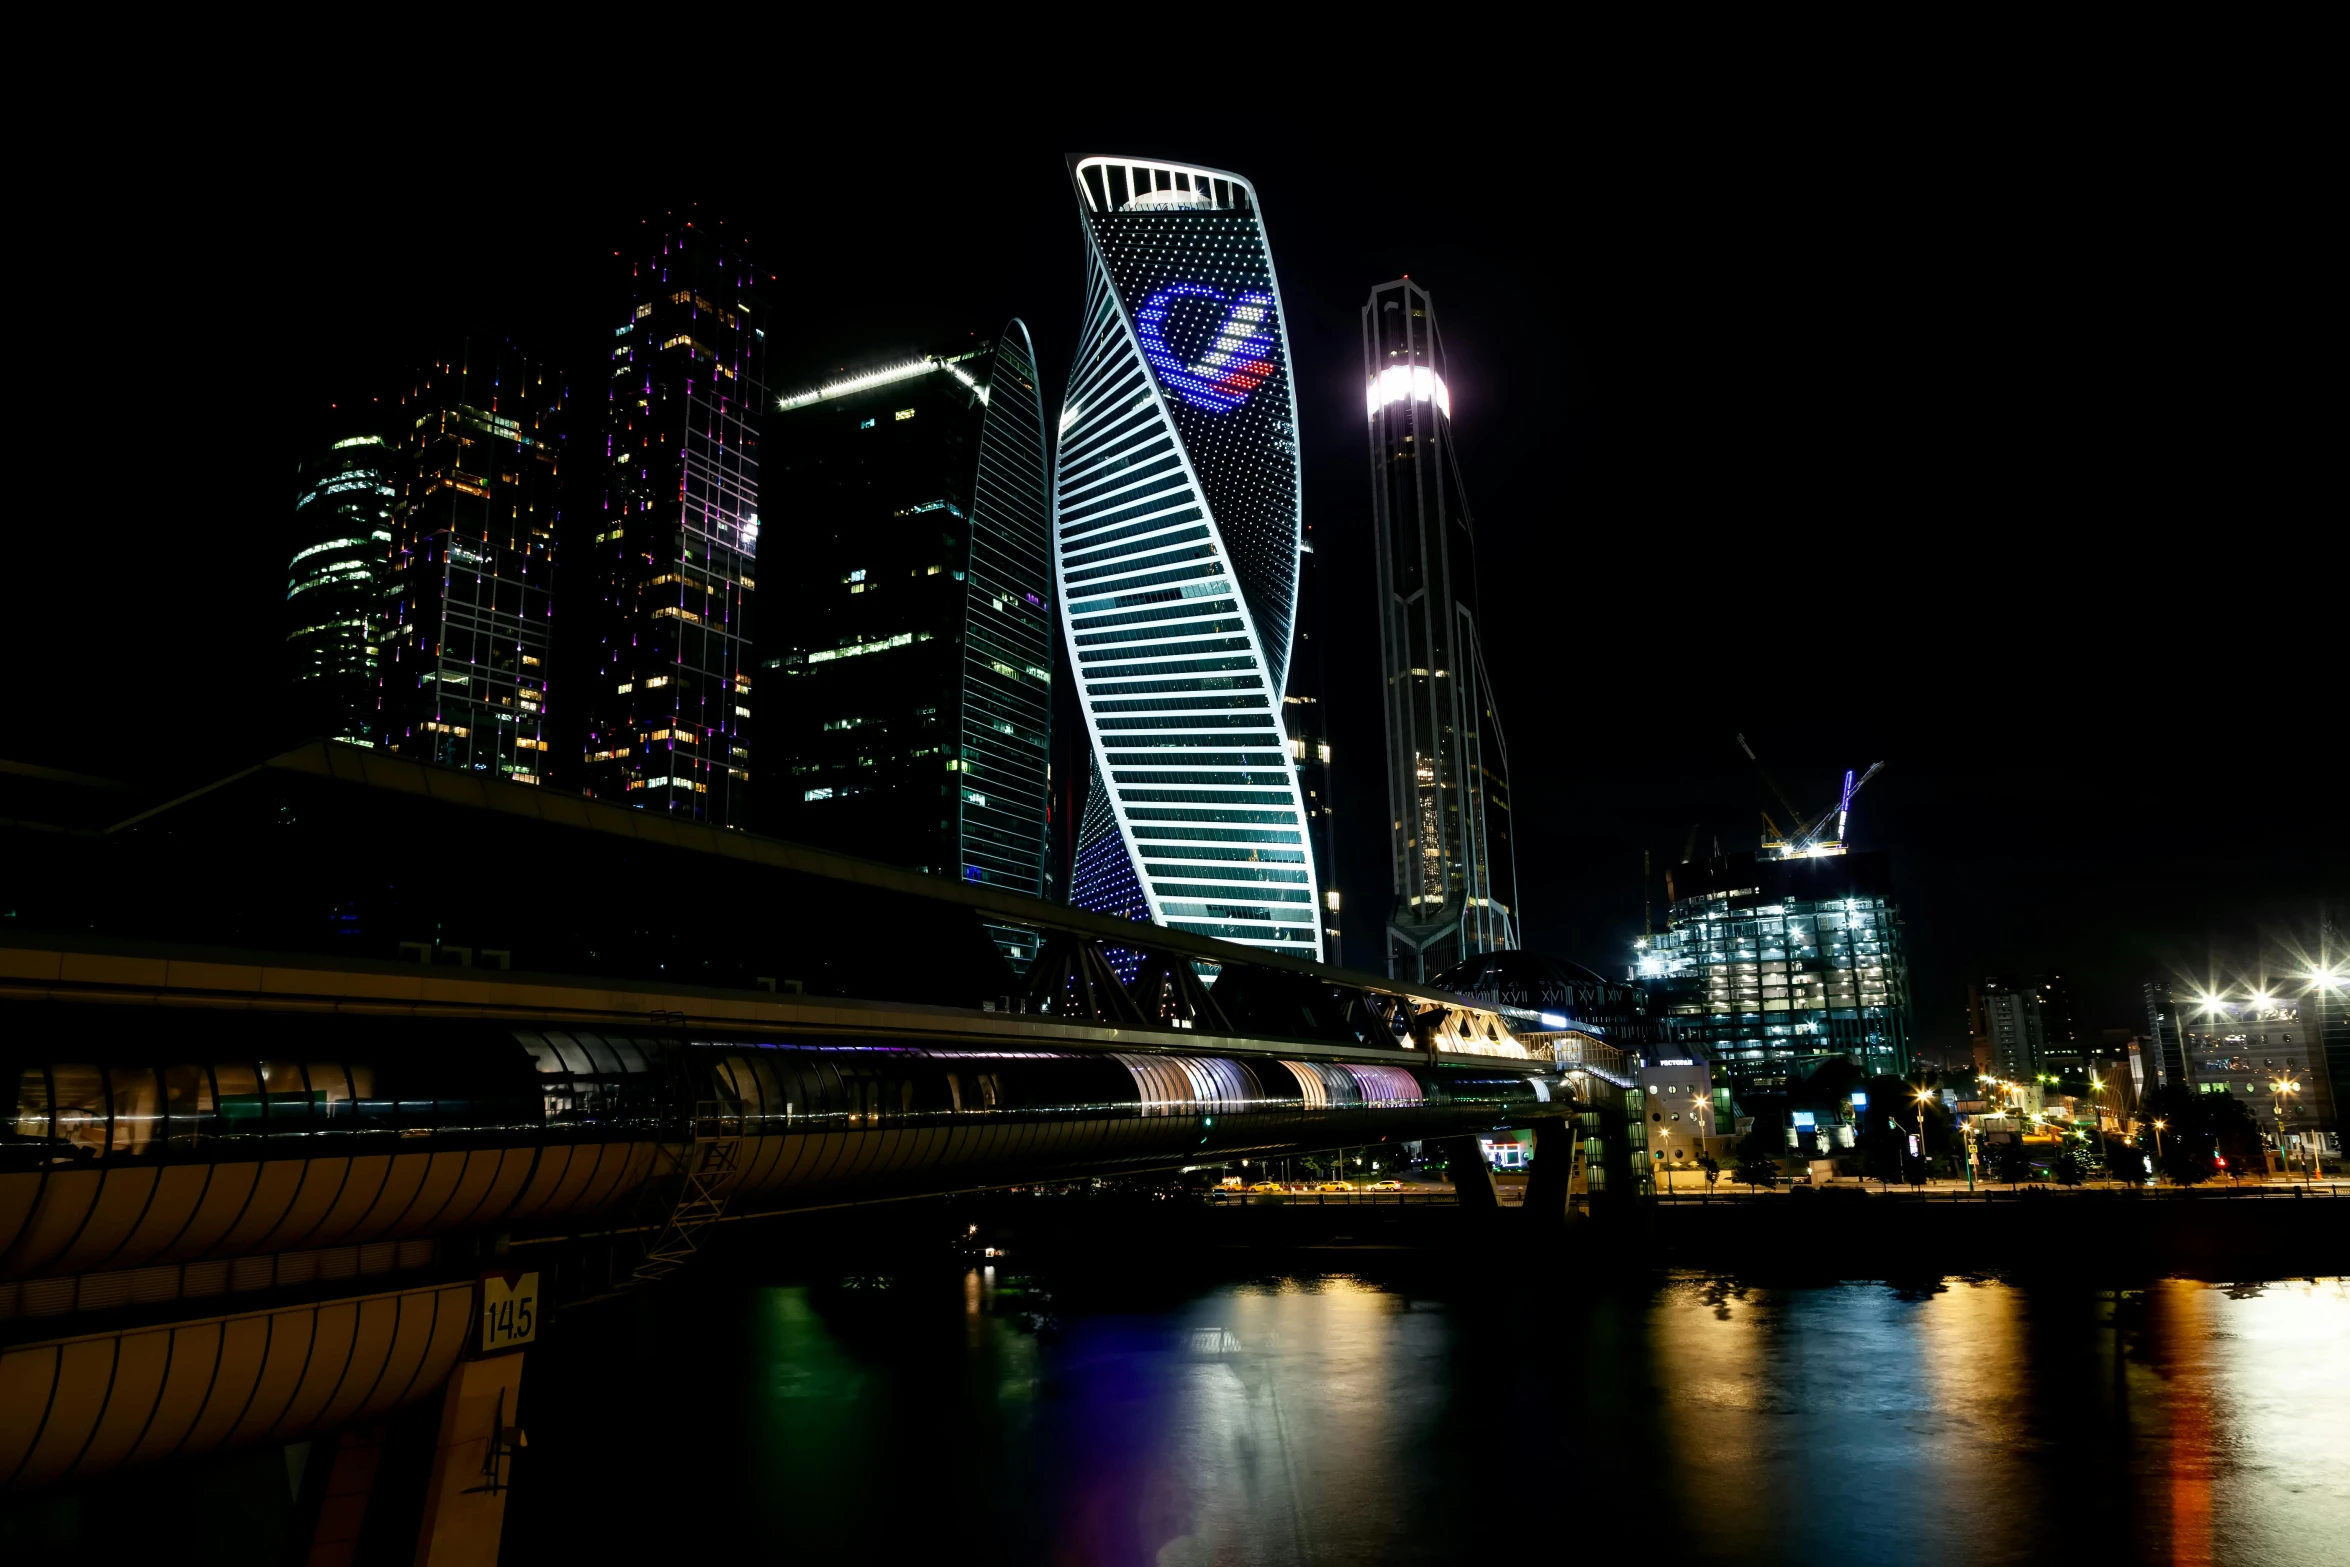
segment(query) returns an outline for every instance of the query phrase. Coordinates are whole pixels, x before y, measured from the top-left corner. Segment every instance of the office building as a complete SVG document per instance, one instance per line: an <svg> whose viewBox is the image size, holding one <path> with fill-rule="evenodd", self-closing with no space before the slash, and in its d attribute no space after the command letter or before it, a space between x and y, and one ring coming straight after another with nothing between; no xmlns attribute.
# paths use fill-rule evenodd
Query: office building
<svg viewBox="0 0 2350 1567"><path fill-rule="evenodd" d="M398 470L380 662L381 745L404 755L535 785L547 781L550 646L565 389L559 380L508 341L476 338L422 370L400 405Z"/></svg>
<svg viewBox="0 0 2350 1567"><path fill-rule="evenodd" d="M739 829L752 780L753 667L750 638L759 526L757 427L763 392L764 328L746 244L692 219L673 216L647 226L639 243L617 260L603 426L583 459L594 465L567 569L567 637L580 639L565 665L580 680L582 778L588 794L652 811Z"/></svg>
<svg viewBox="0 0 2350 1567"><path fill-rule="evenodd" d="M1849 854L1836 850L1787 859L1740 853L1684 863L1667 871L1668 928L1636 942L1638 973L1663 1016L1670 1043L1695 1046L1726 1076L1736 1098L1785 1093L1813 1059L1844 1055L1871 1075L1909 1070L1912 1010L1902 925L1891 892L1888 863L1881 853Z"/></svg>
<svg viewBox="0 0 2350 1567"><path fill-rule="evenodd" d="M2322 1128L2331 1133L2338 1128L2324 1050L2329 1008L2338 992L2315 986L2304 994L2298 985L2259 983L2240 991L2200 998L2182 1008L2179 1020L2192 1084L2200 1092L2236 1097L2278 1146L2303 1146L2301 1140ZM2338 1151L2338 1139L2326 1140L2326 1158ZM2289 1093L2278 1090L2283 1082L2297 1085Z"/></svg>
<svg viewBox="0 0 2350 1567"><path fill-rule="evenodd" d="M2149 981L2142 986L2148 1033L2142 1053L2150 1059L2153 1087L2162 1087L2174 1083L2192 1083L2194 1079L2183 1039L2183 1017L2166 984Z"/></svg>
<svg viewBox="0 0 2350 1567"><path fill-rule="evenodd" d="M2010 1081L2031 1082L2044 1073L2066 1081L2086 1078L2090 1058L2076 1040L2067 989L2058 975L2009 982L1993 977L1969 989L1970 1036L1977 1041L1978 1069Z"/></svg>
<svg viewBox="0 0 2350 1567"><path fill-rule="evenodd" d="M396 494L391 446L378 435L355 435L339 441L302 467L286 586L290 729L304 736L333 738L371 747L377 743L379 651Z"/></svg>
<svg viewBox="0 0 2350 1567"><path fill-rule="evenodd" d="M1246 180L1223 171L1120 157L1075 157L1070 166L1087 244L1087 289L1080 339L1060 420L1054 497L1056 587L1091 754L1070 895L1077 906L1318 959L1323 949L1319 894L1298 772L1280 719L1293 627L1302 527L1296 408L1282 307L1256 193Z"/></svg>
<svg viewBox="0 0 2350 1567"><path fill-rule="evenodd" d="M779 398L765 418L768 543L795 583L790 617L778 617L758 649L767 713L755 819L761 831L1041 897L1048 891L1047 794L1054 633L1043 411L1028 329L1013 319L994 340L862 370ZM997 937L1014 963L1033 957L1034 933L1004 928Z"/></svg>
<svg viewBox="0 0 2350 1567"><path fill-rule="evenodd" d="M1429 293L1406 278L1374 287L1362 315L1384 699L1394 905L1386 920L1386 969L1397 978L1419 980L1485 952L1516 948L1519 916L1509 812L1507 755L1480 644L1474 528L1454 447L1447 361Z"/></svg>
<svg viewBox="0 0 2350 1567"><path fill-rule="evenodd" d="M1301 788L1308 840L1320 893L1325 962L1343 964L1341 913L1342 901L1337 872L1332 749L1328 734L1323 652L1327 644L1328 603L1325 579L1316 549L1312 524L1307 523L1302 530L1296 612L1284 703L1284 726Z"/></svg>

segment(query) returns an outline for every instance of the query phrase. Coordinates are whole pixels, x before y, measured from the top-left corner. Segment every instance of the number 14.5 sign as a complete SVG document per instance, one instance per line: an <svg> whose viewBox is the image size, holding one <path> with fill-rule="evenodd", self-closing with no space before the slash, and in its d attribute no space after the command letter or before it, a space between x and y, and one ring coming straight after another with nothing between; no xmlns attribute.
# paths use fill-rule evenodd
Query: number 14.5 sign
<svg viewBox="0 0 2350 1567"><path fill-rule="evenodd" d="M534 1341L540 1309L540 1276L536 1271L488 1273L481 1277L481 1324L477 1353L485 1355L518 1349Z"/></svg>

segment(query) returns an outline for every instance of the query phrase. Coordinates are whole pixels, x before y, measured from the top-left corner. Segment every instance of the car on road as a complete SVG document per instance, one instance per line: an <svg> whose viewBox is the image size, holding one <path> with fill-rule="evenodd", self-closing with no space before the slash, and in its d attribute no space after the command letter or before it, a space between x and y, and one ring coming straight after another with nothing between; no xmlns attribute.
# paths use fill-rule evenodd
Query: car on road
<svg viewBox="0 0 2350 1567"><path fill-rule="evenodd" d="M1350 1192L1355 1189L1348 1183L1343 1181L1325 1181L1317 1184L1313 1189L1318 1192Z"/></svg>
<svg viewBox="0 0 2350 1567"><path fill-rule="evenodd" d="M1250 1186L1248 1190L1259 1193L1278 1193L1286 1190L1281 1184L1273 1181L1261 1181Z"/></svg>
<svg viewBox="0 0 2350 1567"><path fill-rule="evenodd" d="M1387 1179L1369 1183L1365 1189L1371 1191L1403 1191L1403 1184L1400 1180L1392 1179Z"/></svg>

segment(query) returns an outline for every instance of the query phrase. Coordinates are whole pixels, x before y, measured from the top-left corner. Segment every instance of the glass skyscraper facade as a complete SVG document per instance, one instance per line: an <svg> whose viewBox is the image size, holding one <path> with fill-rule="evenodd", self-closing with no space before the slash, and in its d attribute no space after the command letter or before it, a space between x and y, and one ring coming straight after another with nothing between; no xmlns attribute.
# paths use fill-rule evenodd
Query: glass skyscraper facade
<svg viewBox="0 0 2350 1567"><path fill-rule="evenodd" d="M391 446L379 435L356 435L340 441L302 467L287 584L287 643L293 727L304 736L325 736L367 746L377 744L379 721L378 665L396 494Z"/></svg>
<svg viewBox="0 0 2350 1567"><path fill-rule="evenodd" d="M580 635L584 656L567 662L584 684L582 760L586 792L600 798L725 826L742 827L752 775L753 670L750 635L759 527L757 421L763 396L764 320L745 243L673 216L652 225L634 255L625 256L612 319L603 429L583 458L602 474L591 514L580 519L570 569L582 590L566 594L567 636Z"/></svg>
<svg viewBox="0 0 2350 1567"><path fill-rule="evenodd" d="M381 647L382 745L401 754L532 784L545 782L552 592L558 518L557 482L565 392L560 383L508 341L475 341L423 371L401 404L399 471Z"/></svg>
<svg viewBox="0 0 2350 1567"><path fill-rule="evenodd" d="M1325 962L1344 963L1332 779L1333 755L1328 733L1323 652L1328 642L1325 627L1327 612L1326 582L1315 546L1312 524L1306 523L1301 542L1298 591L1284 703L1285 727L1299 781L1319 893Z"/></svg>
<svg viewBox="0 0 2350 1567"><path fill-rule="evenodd" d="M762 639L760 683L769 711L755 821L761 831L1042 897L1048 892L1047 786L1052 694L1052 592L1043 408L1028 330L1015 319L991 342L875 368L776 401L765 417L769 539L791 562L793 612ZM995 936L1016 964L1033 957L1034 933L1002 927Z"/></svg>
<svg viewBox="0 0 2350 1567"><path fill-rule="evenodd" d="M1054 492L1054 570L1089 748L1089 776L1070 894L1076 906L1315 958L1323 954L1319 891L1299 778L1282 720L1302 536L1296 408L1282 307L1256 191L1228 172L1122 157L1071 158L1089 265L1081 336L1061 415Z"/></svg>
<svg viewBox="0 0 2350 1567"><path fill-rule="evenodd" d="M1479 638L1474 530L1454 449L1446 360L1431 297L1407 278L1374 287L1361 313L1383 666L1394 903L1386 921L1386 968L1396 978L1419 981L1482 953L1516 948L1519 927L1506 750L1488 682Z"/></svg>
<svg viewBox="0 0 2350 1567"><path fill-rule="evenodd" d="M1815 1058L1844 1055L1870 1073L1906 1074L1910 1063L1911 999L1902 926L1890 893L1888 865L1880 853L1779 859L1737 854L1674 866L1668 873L1668 929L1639 941L1637 967L1672 1042L1696 1045L1713 1061L1738 1096L1783 1093Z"/></svg>

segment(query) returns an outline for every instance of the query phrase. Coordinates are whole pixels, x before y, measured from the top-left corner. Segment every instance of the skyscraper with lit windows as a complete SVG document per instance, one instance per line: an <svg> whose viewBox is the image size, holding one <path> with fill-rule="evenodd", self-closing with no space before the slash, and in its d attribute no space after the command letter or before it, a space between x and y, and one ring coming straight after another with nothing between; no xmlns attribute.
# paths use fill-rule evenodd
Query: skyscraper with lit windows
<svg viewBox="0 0 2350 1567"><path fill-rule="evenodd" d="M1361 312L1388 756L1393 903L1386 922L1385 967L1393 977L1420 981L1482 953L1516 948L1519 928L1506 750L1485 667L1479 632L1474 529L1454 448L1447 363L1430 295L1406 277L1375 287Z"/></svg>
<svg viewBox="0 0 2350 1567"><path fill-rule="evenodd" d="M339 441L302 468L286 591L292 728L298 733L375 746L379 727L378 661L396 492L392 448L378 435L355 435Z"/></svg>
<svg viewBox="0 0 2350 1567"><path fill-rule="evenodd" d="M400 406L399 473L380 648L381 743L397 753L529 784L544 783L549 746L546 726L564 388L543 366L507 341L476 339L421 371Z"/></svg>
<svg viewBox="0 0 2350 1567"><path fill-rule="evenodd" d="M580 485L598 496L574 527L572 566L580 589L566 594L567 636L581 639L566 668L577 671L585 720L581 759L587 792L599 798L722 826L743 826L753 764L749 722L754 709L750 632L759 530L757 421L763 394L764 318L747 244L695 219L673 215L647 226L638 246L620 259L612 313L603 427L582 458L601 476Z"/></svg>
<svg viewBox="0 0 2350 1567"><path fill-rule="evenodd" d="M1651 1013L1661 1014L1670 1042L1696 1045L1725 1073L1738 1096L1783 1093L1818 1058L1843 1055L1872 1074L1904 1075L1910 1065L1912 1003L1903 926L1891 893L1889 866L1884 854L1839 852L1791 858L1740 853L1684 863L1667 870L1667 929L1636 941L1638 977L1648 986Z"/></svg>
<svg viewBox="0 0 2350 1567"><path fill-rule="evenodd" d="M1047 461L1042 401L1027 327L1015 318L993 339L865 368L775 399L766 414L767 543L791 562L794 613L761 638L763 784L754 798L757 830L1040 897L1048 893L1047 781L1052 709L1053 621ZM1015 964L1034 957L1034 932L997 926L997 942Z"/></svg>
<svg viewBox="0 0 2350 1567"><path fill-rule="evenodd" d="M1054 501L1054 565L1064 629L1089 742L1089 778L1070 890L1076 906L1314 958L1323 952L1315 869L1297 770L1281 721L1302 540L1296 410L1281 301L1255 189L1227 171L1126 157L1086 156L1069 160L1087 246L1087 287L1081 337L1060 418Z"/></svg>

